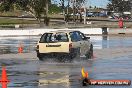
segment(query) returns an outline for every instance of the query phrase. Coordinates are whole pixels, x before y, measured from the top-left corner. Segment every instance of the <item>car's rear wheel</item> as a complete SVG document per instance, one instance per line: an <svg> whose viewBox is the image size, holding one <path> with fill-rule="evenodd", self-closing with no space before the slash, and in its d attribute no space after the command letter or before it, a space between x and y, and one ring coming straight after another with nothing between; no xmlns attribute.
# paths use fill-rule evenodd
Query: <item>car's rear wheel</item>
<svg viewBox="0 0 132 88"><path fill-rule="evenodd" d="M73 57L70 55L65 55L61 57L61 61L64 62L72 62L73 61Z"/></svg>
<svg viewBox="0 0 132 88"><path fill-rule="evenodd" d="M44 55L40 53L37 53L37 56L40 61L43 61L43 57Z"/></svg>
<svg viewBox="0 0 132 88"><path fill-rule="evenodd" d="M58 60L62 62L73 62L74 59L76 59L80 58L80 48L75 48L77 49L73 49L70 51L71 52L64 55L59 55Z"/></svg>
<svg viewBox="0 0 132 88"><path fill-rule="evenodd" d="M76 48L73 52L69 54L69 57L72 62L75 58L75 60L79 60L80 58L80 48Z"/></svg>
<svg viewBox="0 0 132 88"><path fill-rule="evenodd" d="M80 60L80 49L79 47L75 53L75 59Z"/></svg>

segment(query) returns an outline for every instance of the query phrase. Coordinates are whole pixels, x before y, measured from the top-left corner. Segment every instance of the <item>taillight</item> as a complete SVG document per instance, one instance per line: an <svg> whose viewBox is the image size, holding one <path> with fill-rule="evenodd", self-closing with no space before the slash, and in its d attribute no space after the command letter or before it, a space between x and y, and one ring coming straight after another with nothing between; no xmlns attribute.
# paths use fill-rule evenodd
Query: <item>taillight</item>
<svg viewBox="0 0 132 88"><path fill-rule="evenodd" d="M69 44L69 49L73 48L72 47L72 43Z"/></svg>

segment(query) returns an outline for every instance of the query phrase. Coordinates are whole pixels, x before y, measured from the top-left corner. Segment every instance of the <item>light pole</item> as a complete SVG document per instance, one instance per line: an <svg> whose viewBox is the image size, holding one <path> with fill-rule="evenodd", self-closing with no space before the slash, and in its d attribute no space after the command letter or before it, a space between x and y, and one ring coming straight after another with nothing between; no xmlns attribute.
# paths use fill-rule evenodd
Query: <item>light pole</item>
<svg viewBox="0 0 132 88"><path fill-rule="evenodd" d="M84 24L86 24L86 8L84 3Z"/></svg>

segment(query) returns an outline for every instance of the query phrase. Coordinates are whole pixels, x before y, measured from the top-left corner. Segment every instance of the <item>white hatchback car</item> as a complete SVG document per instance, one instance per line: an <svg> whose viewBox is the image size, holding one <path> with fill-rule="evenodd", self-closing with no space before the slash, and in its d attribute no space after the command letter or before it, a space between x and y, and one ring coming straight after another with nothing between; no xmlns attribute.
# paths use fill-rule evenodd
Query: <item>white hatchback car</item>
<svg viewBox="0 0 132 88"><path fill-rule="evenodd" d="M60 57L68 56L69 60L71 60L77 56L82 56L82 55L84 56L85 54L86 58L91 58L93 55L93 46L89 39L90 39L90 37L86 37L83 33L79 31L69 30L60 30L58 31L54 31L48 32L43 34L38 42L36 50L37 54L37 56L39 59L40 60L44 60L45 58L45 56L50 56L57 57L62 58Z"/></svg>

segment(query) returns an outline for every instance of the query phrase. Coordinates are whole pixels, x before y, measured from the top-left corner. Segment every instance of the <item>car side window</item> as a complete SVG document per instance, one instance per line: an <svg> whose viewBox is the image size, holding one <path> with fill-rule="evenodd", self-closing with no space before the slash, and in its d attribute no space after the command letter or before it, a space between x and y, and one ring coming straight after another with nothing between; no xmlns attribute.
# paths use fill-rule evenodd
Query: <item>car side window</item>
<svg viewBox="0 0 132 88"><path fill-rule="evenodd" d="M82 39L85 40L86 36L82 33L81 32L79 33Z"/></svg>
<svg viewBox="0 0 132 88"><path fill-rule="evenodd" d="M41 37L39 42L42 43L46 40L45 39L46 34L43 34Z"/></svg>
<svg viewBox="0 0 132 88"><path fill-rule="evenodd" d="M52 33L45 33L45 35L44 33L40 39L40 43L50 42L51 41Z"/></svg>
<svg viewBox="0 0 132 88"><path fill-rule="evenodd" d="M79 41L83 40L81 34L80 36L80 32L75 32L77 33L77 37Z"/></svg>
<svg viewBox="0 0 132 88"><path fill-rule="evenodd" d="M82 39L78 32L70 32L71 41L75 42L78 41L82 40Z"/></svg>

